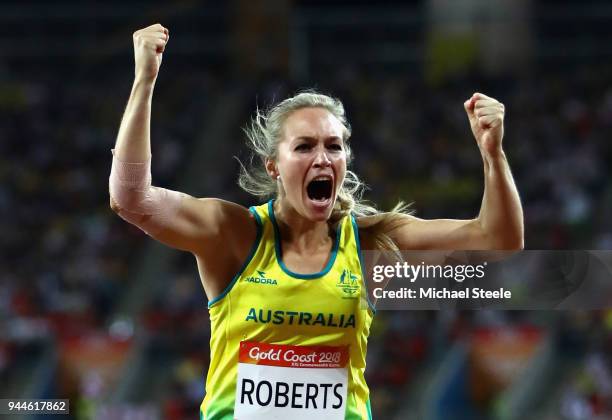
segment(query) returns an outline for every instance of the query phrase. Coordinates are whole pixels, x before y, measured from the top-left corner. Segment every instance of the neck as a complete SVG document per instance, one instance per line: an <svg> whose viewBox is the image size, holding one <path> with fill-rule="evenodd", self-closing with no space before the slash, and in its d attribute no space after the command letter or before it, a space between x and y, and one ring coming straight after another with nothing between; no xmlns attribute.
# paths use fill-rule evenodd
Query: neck
<svg viewBox="0 0 612 420"><path fill-rule="evenodd" d="M292 208L286 205L284 201L280 198L274 202L274 210L275 216L281 235L282 241L303 250L307 250L324 244L328 244L331 238L332 233L327 222L327 221L314 222L305 218Z"/></svg>

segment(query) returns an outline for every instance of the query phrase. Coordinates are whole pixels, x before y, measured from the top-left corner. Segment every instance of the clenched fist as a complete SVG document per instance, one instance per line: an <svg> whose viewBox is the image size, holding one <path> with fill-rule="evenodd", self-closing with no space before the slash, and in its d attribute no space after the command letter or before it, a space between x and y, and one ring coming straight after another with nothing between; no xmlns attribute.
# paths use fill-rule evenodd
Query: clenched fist
<svg viewBox="0 0 612 420"><path fill-rule="evenodd" d="M474 136L481 151L490 155L501 151L501 145L504 133L504 120L505 108L503 104L495 99L480 93L475 93L464 104Z"/></svg>
<svg viewBox="0 0 612 420"><path fill-rule="evenodd" d="M133 36L135 63L135 78L146 81L154 81L158 74L162 60L162 56L169 39L169 30L160 24L155 24L134 32Z"/></svg>

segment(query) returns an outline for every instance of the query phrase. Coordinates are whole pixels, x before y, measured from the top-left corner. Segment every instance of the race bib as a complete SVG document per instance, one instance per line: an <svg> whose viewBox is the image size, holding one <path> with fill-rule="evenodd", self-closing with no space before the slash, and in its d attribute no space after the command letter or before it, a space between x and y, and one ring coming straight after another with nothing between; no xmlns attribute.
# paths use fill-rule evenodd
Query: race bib
<svg viewBox="0 0 612 420"><path fill-rule="evenodd" d="M234 417L238 419L284 419L299 420L328 419L344 419L347 403L347 395L349 350L347 346L334 347L330 346L302 346L280 345L252 342L240 342L240 348Z"/></svg>

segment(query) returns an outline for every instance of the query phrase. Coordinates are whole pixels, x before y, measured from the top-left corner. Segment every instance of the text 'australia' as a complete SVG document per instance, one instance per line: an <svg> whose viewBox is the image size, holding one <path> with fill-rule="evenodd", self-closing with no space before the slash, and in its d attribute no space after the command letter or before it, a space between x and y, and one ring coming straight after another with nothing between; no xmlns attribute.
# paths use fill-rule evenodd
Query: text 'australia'
<svg viewBox="0 0 612 420"><path fill-rule="evenodd" d="M283 324L294 325L324 326L331 327L346 328L350 327L355 328L355 314L318 313L276 310L269 310L250 308L245 320L257 323L271 323L277 325Z"/></svg>

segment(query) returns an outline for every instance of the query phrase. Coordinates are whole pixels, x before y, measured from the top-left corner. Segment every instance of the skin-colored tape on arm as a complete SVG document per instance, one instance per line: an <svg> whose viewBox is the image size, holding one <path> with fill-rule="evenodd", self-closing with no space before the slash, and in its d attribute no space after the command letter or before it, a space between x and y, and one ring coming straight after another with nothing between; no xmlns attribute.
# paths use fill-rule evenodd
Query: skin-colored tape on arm
<svg viewBox="0 0 612 420"><path fill-rule="evenodd" d="M179 192L157 187L151 186L150 158L147 162L137 163L124 162L113 156L113 160L109 184L110 196L117 206L119 216L130 223L135 225L149 235L154 235L169 225L178 211L182 200L186 195Z"/></svg>

